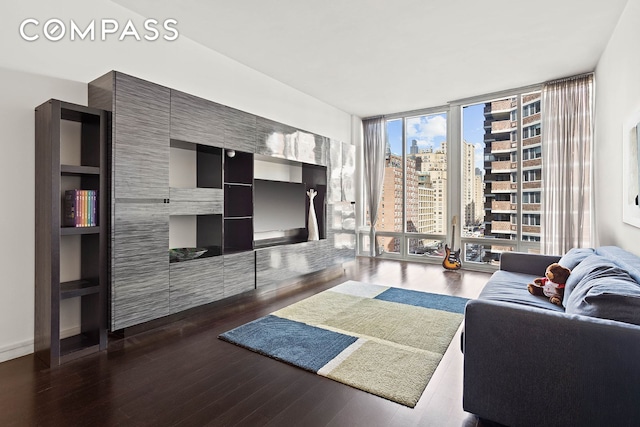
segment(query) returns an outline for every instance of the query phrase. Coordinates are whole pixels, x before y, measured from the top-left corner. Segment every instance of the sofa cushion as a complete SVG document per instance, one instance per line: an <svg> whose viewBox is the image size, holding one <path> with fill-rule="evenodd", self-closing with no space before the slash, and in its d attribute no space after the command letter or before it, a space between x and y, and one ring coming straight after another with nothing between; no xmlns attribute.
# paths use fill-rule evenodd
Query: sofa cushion
<svg viewBox="0 0 640 427"><path fill-rule="evenodd" d="M591 255L595 253L595 250L592 248L574 248L569 250L566 254L562 256L558 263L564 267L573 270L578 264Z"/></svg>
<svg viewBox="0 0 640 427"><path fill-rule="evenodd" d="M564 303L567 314L577 314L607 319L640 325L640 285L624 270L614 264L609 260L594 254L574 269L582 276L578 283L571 289L569 295L565 294ZM590 269L583 275L581 270Z"/></svg>
<svg viewBox="0 0 640 427"><path fill-rule="evenodd" d="M551 303L548 298L533 295L528 292L527 285L532 282L537 276L501 270L497 270L492 276L479 295L478 299L498 301L520 304L540 308L563 312L563 308Z"/></svg>

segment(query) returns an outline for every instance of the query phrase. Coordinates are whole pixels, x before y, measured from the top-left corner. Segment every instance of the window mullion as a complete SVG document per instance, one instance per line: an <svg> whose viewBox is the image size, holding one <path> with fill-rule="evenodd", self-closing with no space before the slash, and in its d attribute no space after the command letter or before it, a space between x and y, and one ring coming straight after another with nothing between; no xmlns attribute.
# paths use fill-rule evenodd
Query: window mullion
<svg viewBox="0 0 640 427"><path fill-rule="evenodd" d="M516 151L518 160L516 172L518 177L516 185L517 208L516 211L517 220L516 233L517 248L520 249L520 245L522 240L522 232L523 228L522 219L522 213L523 197L522 193L523 185L523 146L522 141L523 137L522 133L523 123L523 114L522 101L523 95L519 94L517 97L517 112L518 117L517 124L517 136L516 140L517 144L517 149Z"/></svg>

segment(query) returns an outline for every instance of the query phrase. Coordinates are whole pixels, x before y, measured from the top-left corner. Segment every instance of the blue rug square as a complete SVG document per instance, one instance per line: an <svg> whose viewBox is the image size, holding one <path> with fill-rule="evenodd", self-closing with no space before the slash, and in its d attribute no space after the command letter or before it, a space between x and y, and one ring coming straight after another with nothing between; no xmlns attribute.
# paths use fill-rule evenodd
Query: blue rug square
<svg viewBox="0 0 640 427"><path fill-rule="evenodd" d="M468 299L460 297L436 294L410 290L399 288L390 288L375 297L375 299L405 304L420 307L440 310L449 312L462 314Z"/></svg>
<svg viewBox="0 0 640 427"><path fill-rule="evenodd" d="M350 345L358 339L353 336L346 335L271 315L268 315L222 334L219 338L251 350L300 367L315 373Z"/></svg>

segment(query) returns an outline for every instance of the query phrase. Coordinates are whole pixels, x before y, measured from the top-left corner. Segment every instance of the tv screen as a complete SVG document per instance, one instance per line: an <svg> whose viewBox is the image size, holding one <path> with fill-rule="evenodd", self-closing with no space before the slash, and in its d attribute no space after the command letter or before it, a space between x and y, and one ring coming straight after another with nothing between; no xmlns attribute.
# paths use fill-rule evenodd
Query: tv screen
<svg viewBox="0 0 640 427"><path fill-rule="evenodd" d="M305 217L307 198L304 183L295 183L278 181L262 180L255 179L254 182L254 210L253 214L254 218L254 231L259 232L288 230L302 228L306 228Z"/></svg>

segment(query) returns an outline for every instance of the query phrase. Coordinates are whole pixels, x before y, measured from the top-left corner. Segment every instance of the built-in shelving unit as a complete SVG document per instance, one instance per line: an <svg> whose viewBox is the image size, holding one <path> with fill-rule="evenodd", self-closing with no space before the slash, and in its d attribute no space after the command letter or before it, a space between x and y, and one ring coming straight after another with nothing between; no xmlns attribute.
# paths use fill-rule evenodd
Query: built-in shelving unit
<svg viewBox="0 0 640 427"><path fill-rule="evenodd" d="M338 247L334 241L335 225L328 225L334 209L328 214L327 176L340 178L342 145L337 142L328 157L331 141L327 138L119 72L111 71L89 83L88 96L90 105L112 112L111 150L111 217L113 224L110 235L111 284L109 326L114 332L151 322L182 311L263 286L269 286L282 279L312 272L354 256L354 249ZM257 180L269 180L295 184L297 214L294 231L287 224L265 233L255 230L256 217L261 210L255 205ZM321 241L306 242L306 218L308 203L305 192L310 187L319 192L314 201ZM168 248L203 247L208 251L199 258L186 261L170 262ZM255 170L255 158L260 158L266 171L295 173L295 177L258 176ZM285 217L283 206L276 206L275 217ZM90 172L71 168L69 174Z"/></svg>
<svg viewBox="0 0 640 427"><path fill-rule="evenodd" d="M36 126L35 138L36 158L35 191L36 195L35 260L35 354L49 366L56 366L69 360L106 348L106 303L108 260L107 252L108 218L108 194L106 153L107 139L107 115L105 111L51 99L35 109ZM63 227L64 192L72 189L97 190L97 227ZM64 300L73 300L71 306L79 308L79 326L71 333L61 330L61 306Z"/></svg>

